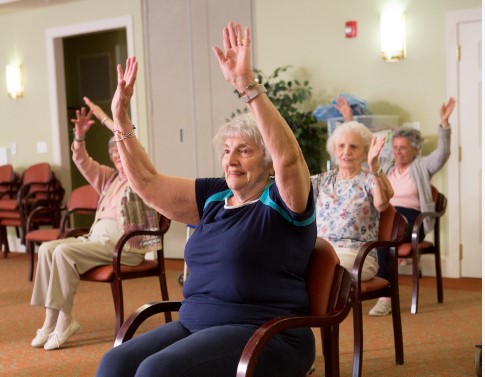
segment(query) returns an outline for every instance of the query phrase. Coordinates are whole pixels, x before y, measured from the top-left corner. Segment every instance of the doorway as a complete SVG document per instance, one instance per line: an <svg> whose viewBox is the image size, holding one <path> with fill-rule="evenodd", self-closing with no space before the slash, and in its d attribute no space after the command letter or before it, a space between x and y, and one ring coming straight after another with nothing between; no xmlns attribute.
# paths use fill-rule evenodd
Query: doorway
<svg viewBox="0 0 485 377"><path fill-rule="evenodd" d="M457 105L451 120L452 129L451 148L452 152L449 163L449 195L448 216L450 223L449 244L449 262L445 276L456 277L471 277L480 278L482 273L482 121L481 108L482 94L481 43L482 39L481 30L481 9L471 9L447 13L447 59L448 95L457 98Z"/></svg>
<svg viewBox="0 0 485 377"><path fill-rule="evenodd" d="M50 29L46 30L46 36L48 67L50 111L53 116L51 121L53 153L54 164L60 167L59 177L67 193L82 183L76 176L77 169L71 168L71 157L70 144L72 140L72 125L70 121L72 117L72 111L82 105L82 95L90 96L109 114L109 106L116 83L115 76L116 72L115 67L118 62L123 63L126 56L133 55L133 33L131 16L114 18ZM106 141L92 143L99 146L99 151L89 150L97 160L103 163L108 157L106 153L109 132L99 127L99 132L105 132ZM116 43L108 49L88 51L88 47L83 47L87 40L96 40L102 45L108 43ZM137 124L137 112L136 95L131 100L131 119ZM64 50L78 49L74 59ZM104 81L103 88L97 87L100 81ZM95 75L110 75L101 79ZM106 84L112 88L105 88ZM108 99L107 92L111 93ZM100 125L95 123L94 128Z"/></svg>
<svg viewBox="0 0 485 377"><path fill-rule="evenodd" d="M116 64L125 62L127 56L125 28L73 36L63 38L63 51L67 109L69 146L72 142L73 133L69 132L73 127L70 120L76 117L76 110L86 106L82 97L86 96L103 109L106 114L110 114L111 99L116 88ZM89 154L94 160L104 165L113 166L107 151L108 140L113 135L107 128L101 125L93 115L95 122L86 135L86 147ZM72 189L88 183L75 166L71 158L70 164Z"/></svg>

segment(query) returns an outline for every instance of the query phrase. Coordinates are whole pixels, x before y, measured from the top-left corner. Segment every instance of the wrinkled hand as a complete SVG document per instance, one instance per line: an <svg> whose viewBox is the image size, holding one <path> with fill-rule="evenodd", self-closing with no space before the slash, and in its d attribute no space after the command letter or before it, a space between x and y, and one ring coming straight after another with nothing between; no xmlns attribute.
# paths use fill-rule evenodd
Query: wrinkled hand
<svg viewBox="0 0 485 377"><path fill-rule="evenodd" d="M250 32L248 27L245 28L243 38L242 28L240 24L234 25L233 22L229 22L228 26L224 27L223 32L223 42L225 53L219 47L213 47L213 51L220 65L221 70L225 79L229 82L240 92L244 91L245 86L254 79L254 74L250 65Z"/></svg>
<svg viewBox="0 0 485 377"><path fill-rule="evenodd" d="M129 57L126 62L125 72L119 63L117 67L118 79L118 85L112 100L111 108L113 116L113 121L119 125L129 125L131 130L131 123L128 112L129 104L134 92L134 86L136 79L138 63L137 62L136 57Z"/></svg>
<svg viewBox="0 0 485 377"><path fill-rule="evenodd" d="M91 110L86 114L86 109L87 108L83 107L79 110L76 110L76 119L71 119L71 121L74 125L74 130L75 134L79 137L82 137L88 132L90 128L95 122L94 120L91 120L92 114L93 114Z"/></svg>
<svg viewBox="0 0 485 377"><path fill-rule="evenodd" d="M100 106L99 106L90 100L88 97L84 96L83 99L85 103L89 108L93 115L100 121L107 117L107 116Z"/></svg>
<svg viewBox="0 0 485 377"><path fill-rule="evenodd" d="M339 96L336 100L336 104L333 106L341 113L345 120L347 122L352 120L352 110L350 106L344 96Z"/></svg>
<svg viewBox="0 0 485 377"><path fill-rule="evenodd" d="M378 158L380 153L384 146L386 137L385 136L378 140L375 136L373 136L371 142L370 148L368 154L368 164L369 168L372 172L376 173L379 168L379 163Z"/></svg>
<svg viewBox="0 0 485 377"><path fill-rule="evenodd" d="M448 128L449 126L448 120L455 106L456 102L456 100L452 97L450 97L447 103L442 105L440 109L440 123L444 128Z"/></svg>

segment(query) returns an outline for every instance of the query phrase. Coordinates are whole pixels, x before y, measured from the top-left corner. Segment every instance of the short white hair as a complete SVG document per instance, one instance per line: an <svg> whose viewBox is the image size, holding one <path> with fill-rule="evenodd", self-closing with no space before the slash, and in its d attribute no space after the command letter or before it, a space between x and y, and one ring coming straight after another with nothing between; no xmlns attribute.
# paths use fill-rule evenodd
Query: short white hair
<svg viewBox="0 0 485 377"><path fill-rule="evenodd" d="M224 145L227 138L232 137L240 137L253 142L262 149L264 157L264 163L268 165L272 165L272 158L265 144L256 122L252 114L246 112L238 115L225 124L220 127L213 140L214 147L219 156L221 162L224 154Z"/></svg>
<svg viewBox="0 0 485 377"><path fill-rule="evenodd" d="M350 132L356 134L360 136L364 143L364 150L367 154L369 151L372 139L372 132L363 124L356 121L350 121L342 124L336 127L336 128L327 141L327 151L331 156L335 157L336 146L340 137L343 133Z"/></svg>

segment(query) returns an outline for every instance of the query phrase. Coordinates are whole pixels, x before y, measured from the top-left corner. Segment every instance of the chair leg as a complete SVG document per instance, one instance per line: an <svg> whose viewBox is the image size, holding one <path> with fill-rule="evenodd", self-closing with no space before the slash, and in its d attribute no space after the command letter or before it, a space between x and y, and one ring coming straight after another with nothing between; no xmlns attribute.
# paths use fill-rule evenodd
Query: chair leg
<svg viewBox="0 0 485 377"><path fill-rule="evenodd" d="M35 264L34 255L35 257L35 246L34 242L29 241L28 243L27 241L27 254L29 255L30 259L29 273L28 277L29 281L33 281L34 268Z"/></svg>
<svg viewBox="0 0 485 377"><path fill-rule="evenodd" d="M352 377L361 377L362 373L363 351L363 330L362 307L362 303L359 301L354 299L353 306L353 315L354 337L354 343L353 366Z"/></svg>
<svg viewBox="0 0 485 377"><path fill-rule="evenodd" d="M339 360L339 326L338 326L327 327L320 330L321 334L324 360L325 370L325 377L340 377Z"/></svg>
<svg viewBox="0 0 485 377"><path fill-rule="evenodd" d="M393 328L394 336L395 356L396 364L401 365L404 363L403 337L402 332L402 328L400 306L399 295L397 290L398 288L395 290L393 289L396 293L394 297L391 297L392 314Z"/></svg>
<svg viewBox="0 0 485 377"><path fill-rule="evenodd" d="M442 278L441 261L441 257L440 253L439 246L437 246L435 252L435 263L436 275L437 293L437 297L438 303L443 303L443 285Z"/></svg>
<svg viewBox="0 0 485 377"><path fill-rule="evenodd" d="M112 294L115 310L115 338L124 320L124 307L122 287L122 283L121 278L117 278L115 277L111 283Z"/></svg>
<svg viewBox="0 0 485 377"><path fill-rule="evenodd" d="M413 282L412 295L411 312L412 314L416 314L418 310L419 292L419 280L420 276L419 259L419 251L418 250L414 251L413 250L412 261L412 268L413 276L412 278Z"/></svg>
<svg viewBox="0 0 485 377"><path fill-rule="evenodd" d="M3 257L6 258L8 257L9 249L8 241L7 230L6 226L0 226L0 249L1 249L3 244L3 247L4 252L3 253Z"/></svg>
<svg viewBox="0 0 485 377"><path fill-rule="evenodd" d="M162 265L161 267L162 269L159 274L159 281L161 292L162 299L163 301L167 301L169 300L169 296L166 278L165 267L164 268L164 263L162 260ZM172 317L171 312L168 311L164 313L165 318L165 322L168 323L172 321Z"/></svg>

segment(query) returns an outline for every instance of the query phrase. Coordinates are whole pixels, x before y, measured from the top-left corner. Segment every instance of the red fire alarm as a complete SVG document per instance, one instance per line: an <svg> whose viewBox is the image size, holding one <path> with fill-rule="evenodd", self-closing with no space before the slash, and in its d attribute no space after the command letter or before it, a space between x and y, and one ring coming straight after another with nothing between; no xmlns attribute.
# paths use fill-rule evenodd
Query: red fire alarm
<svg viewBox="0 0 485 377"><path fill-rule="evenodd" d="M346 38L355 38L357 35L357 21L347 21L345 24L345 34Z"/></svg>

